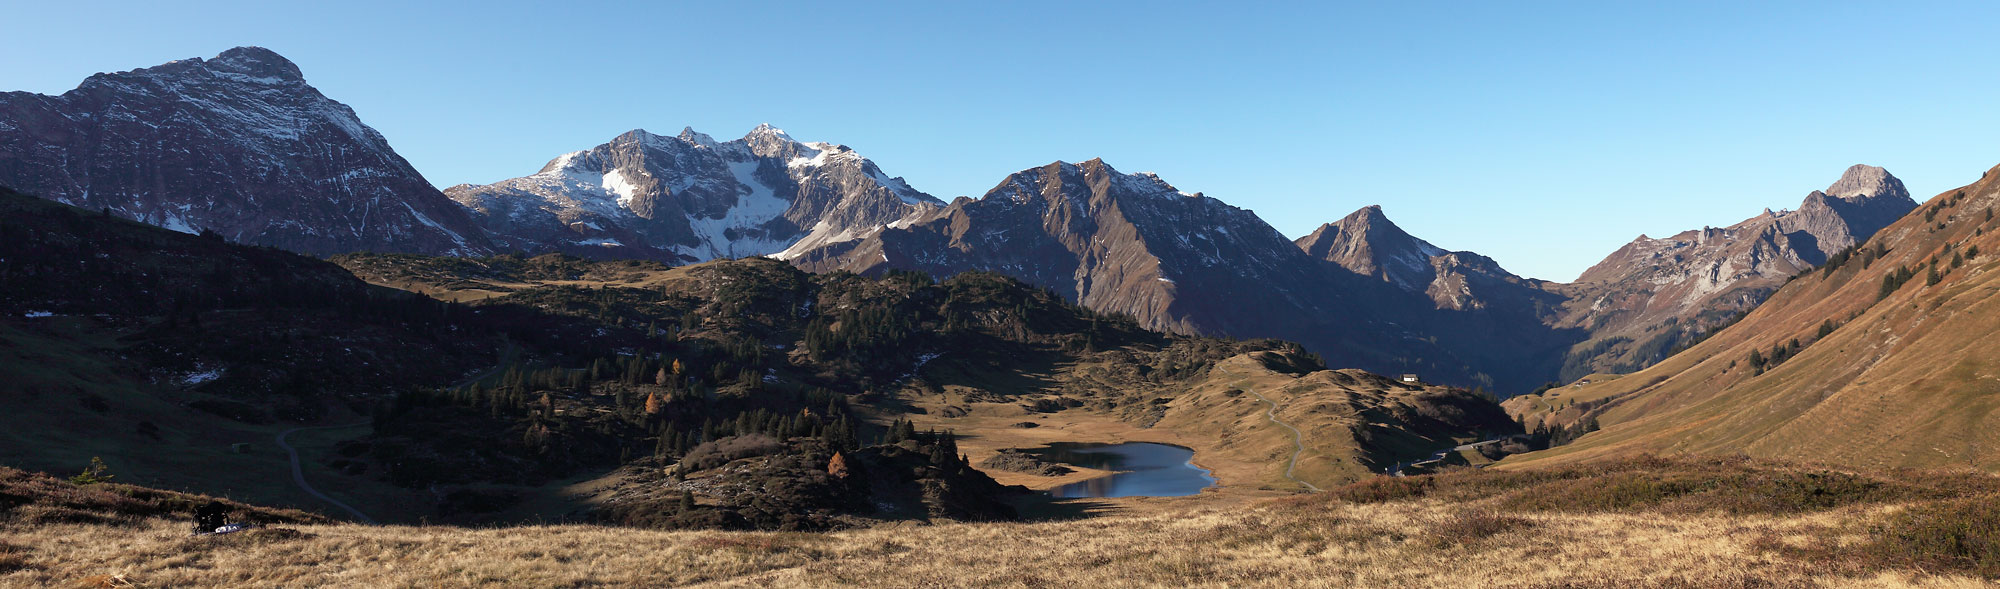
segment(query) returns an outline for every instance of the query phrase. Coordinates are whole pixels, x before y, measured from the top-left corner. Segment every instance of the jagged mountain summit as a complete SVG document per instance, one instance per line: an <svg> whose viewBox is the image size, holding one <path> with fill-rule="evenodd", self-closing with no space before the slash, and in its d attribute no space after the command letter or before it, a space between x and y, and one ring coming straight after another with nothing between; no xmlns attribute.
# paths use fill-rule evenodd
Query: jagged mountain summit
<svg viewBox="0 0 2000 589"><path fill-rule="evenodd" d="M1325 224L1295 242L1308 256L1335 264L1354 273L1383 281L1409 293L1422 294L1441 309L1461 310L1482 309L1494 305L1526 304L1521 310L1531 314L1553 302L1556 297L1545 292L1545 282L1517 276L1505 270L1491 258L1469 251L1448 251L1409 234L1388 219L1379 205L1369 205L1336 222ZM1540 299L1543 305L1535 305L1531 299Z"/></svg>
<svg viewBox="0 0 2000 589"><path fill-rule="evenodd" d="M269 49L238 46L209 59L191 58L144 69L92 75L75 89L56 96L19 92L0 93L0 183L30 194L189 233L210 229L232 240L321 255L362 250L463 255L491 254L491 247L463 209L446 198L345 105L327 98L306 82L298 66Z"/></svg>
<svg viewBox="0 0 2000 589"><path fill-rule="evenodd" d="M1443 382L1523 390L1554 369L1533 356L1558 357L1569 342L1532 314L1513 310L1552 307L1558 300L1538 305L1511 296L1487 310L1488 299L1445 305L1313 256L1251 212L1198 193L1184 193L1151 173L1125 174L1096 159L1079 163L1058 162L1013 174L978 199L959 198L948 206L903 218L866 237L789 250L778 255L807 270L874 273L897 268L947 275L969 270L997 271L1048 288L1095 310L1130 315L1149 328L1180 333L1282 338L1303 343L1335 364L1384 372L1417 371ZM1519 296L1554 296L1528 287ZM1446 266L1454 279L1463 275L1457 266Z"/></svg>
<svg viewBox="0 0 2000 589"><path fill-rule="evenodd" d="M672 261L695 261L772 254L793 246L845 239L877 229L907 215L943 206L942 202L881 171L874 163L841 144L799 142L773 126L761 125L742 138L724 143L690 128L670 137L634 129L592 149L560 155L533 175L486 185L456 185L445 192L469 209L502 247L532 252L556 251L599 258L639 257Z"/></svg>
<svg viewBox="0 0 2000 589"><path fill-rule="evenodd" d="M1431 258L1447 253L1443 249L1412 236L1387 219L1380 205L1369 205L1336 222L1325 224L1296 242L1308 255L1338 264L1356 273L1377 278L1411 291L1420 291L1430 284L1433 273Z"/></svg>
<svg viewBox="0 0 2000 589"><path fill-rule="evenodd" d="M1631 372L1664 358L1671 349L1760 303L1792 276L1826 262L1831 257L1862 242L1918 206L1898 179L1880 167L1855 165L1825 191L1812 191L1796 211L1766 212L1731 226L1687 231L1665 238L1639 237L1584 272L1577 281L1560 289L1571 299L1556 325L1589 329L1593 336L1577 348L1562 375L1565 381L1594 372Z"/></svg>

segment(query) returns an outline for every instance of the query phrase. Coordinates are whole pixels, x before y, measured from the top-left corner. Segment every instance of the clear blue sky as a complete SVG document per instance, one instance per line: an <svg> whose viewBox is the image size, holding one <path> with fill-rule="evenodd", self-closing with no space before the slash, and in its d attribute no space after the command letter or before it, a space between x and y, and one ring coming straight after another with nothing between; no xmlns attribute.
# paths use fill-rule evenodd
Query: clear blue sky
<svg viewBox="0 0 2000 589"><path fill-rule="evenodd" d="M1057 160L1103 158L1125 172L1154 171L1170 182L1255 211L1293 238L1368 204L1379 204L1404 228L1445 248L1478 250L1522 275L1566 281L1634 236L1733 223L1768 208L1788 208L1856 162L1886 166L1922 199L1973 180L2000 160L2000 18L1992 4L1672 3L1438 2L1306 3L1255 8L1171 3L912 2L476 3L448 7L406 1L318 3L6 2L8 48L0 58L0 89L60 93L90 74L213 55L234 45L262 45L292 58L323 93L349 104L438 186L530 175L555 154L594 146L632 127L673 134L686 125L728 139L769 121L800 139L844 143L940 198L981 194L1011 172Z"/></svg>

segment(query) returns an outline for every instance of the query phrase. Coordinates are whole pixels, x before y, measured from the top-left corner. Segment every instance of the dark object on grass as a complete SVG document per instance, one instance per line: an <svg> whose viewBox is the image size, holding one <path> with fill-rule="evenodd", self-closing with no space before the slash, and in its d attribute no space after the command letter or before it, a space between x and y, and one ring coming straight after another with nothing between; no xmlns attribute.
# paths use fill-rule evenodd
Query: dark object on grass
<svg viewBox="0 0 2000 589"><path fill-rule="evenodd" d="M196 509L194 531L199 534L213 533L226 525L226 516L230 510L227 505L219 501L212 501Z"/></svg>

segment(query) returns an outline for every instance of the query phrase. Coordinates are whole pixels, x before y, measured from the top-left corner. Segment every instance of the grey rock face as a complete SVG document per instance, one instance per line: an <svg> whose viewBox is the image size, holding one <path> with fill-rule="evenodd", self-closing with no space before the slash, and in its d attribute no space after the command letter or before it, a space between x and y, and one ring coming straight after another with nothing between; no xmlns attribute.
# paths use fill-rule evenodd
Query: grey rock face
<svg viewBox="0 0 2000 589"><path fill-rule="evenodd" d="M1900 180L1881 167L1857 164L1845 170L1841 178L1824 191L1827 194L1844 199L1886 199L1894 201L1911 200L1911 196Z"/></svg>
<svg viewBox="0 0 2000 589"><path fill-rule="evenodd" d="M722 142L688 128L671 138L636 129L595 148L559 156L533 175L486 185L459 185L445 192L468 209L503 248L535 252L557 251L593 257L636 257L680 261L776 254L794 246L847 239L922 210L939 208L943 203L884 173L873 163L843 145L799 142L765 124L738 140Z"/></svg>
<svg viewBox="0 0 2000 589"><path fill-rule="evenodd" d="M137 70L91 76L77 88L56 97L23 92L0 93L0 183L24 192L185 232L211 229L233 240L315 254L364 250L459 255L489 254L492 248L464 211L434 188L348 107L318 93L292 62L264 48L238 47L207 60L195 58Z"/></svg>

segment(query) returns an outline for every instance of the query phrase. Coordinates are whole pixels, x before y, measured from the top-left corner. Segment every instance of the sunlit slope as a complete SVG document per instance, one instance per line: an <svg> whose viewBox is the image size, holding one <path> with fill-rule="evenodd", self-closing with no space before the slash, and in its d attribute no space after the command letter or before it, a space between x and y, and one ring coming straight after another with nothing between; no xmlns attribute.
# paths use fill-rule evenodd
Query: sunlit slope
<svg viewBox="0 0 2000 589"><path fill-rule="evenodd" d="M1502 466L1578 461L1637 452L1726 453L1871 466L1967 465L1993 471L2000 465L2000 319L1999 237L1991 210L2000 204L2000 183L1991 170L1976 183L1942 193L1874 237L1847 259L1797 277L1737 324L1651 368L1618 379L1568 387L1510 400L1506 408L1530 427L1573 427L1593 419L1600 429L1569 445L1509 459Z"/></svg>
<svg viewBox="0 0 2000 589"><path fill-rule="evenodd" d="M1194 433L1217 440L1207 454L1196 454L1210 461L1227 460L1263 465L1257 483L1287 489L1303 488L1307 484L1326 489L1373 476L1395 463L1419 460L1441 449L1487 435L1513 432L1511 425L1492 405L1460 389L1407 384L1359 370L1308 370L1285 366L1283 357L1269 351L1237 356L1218 363L1206 378L1174 401L1156 427Z"/></svg>

